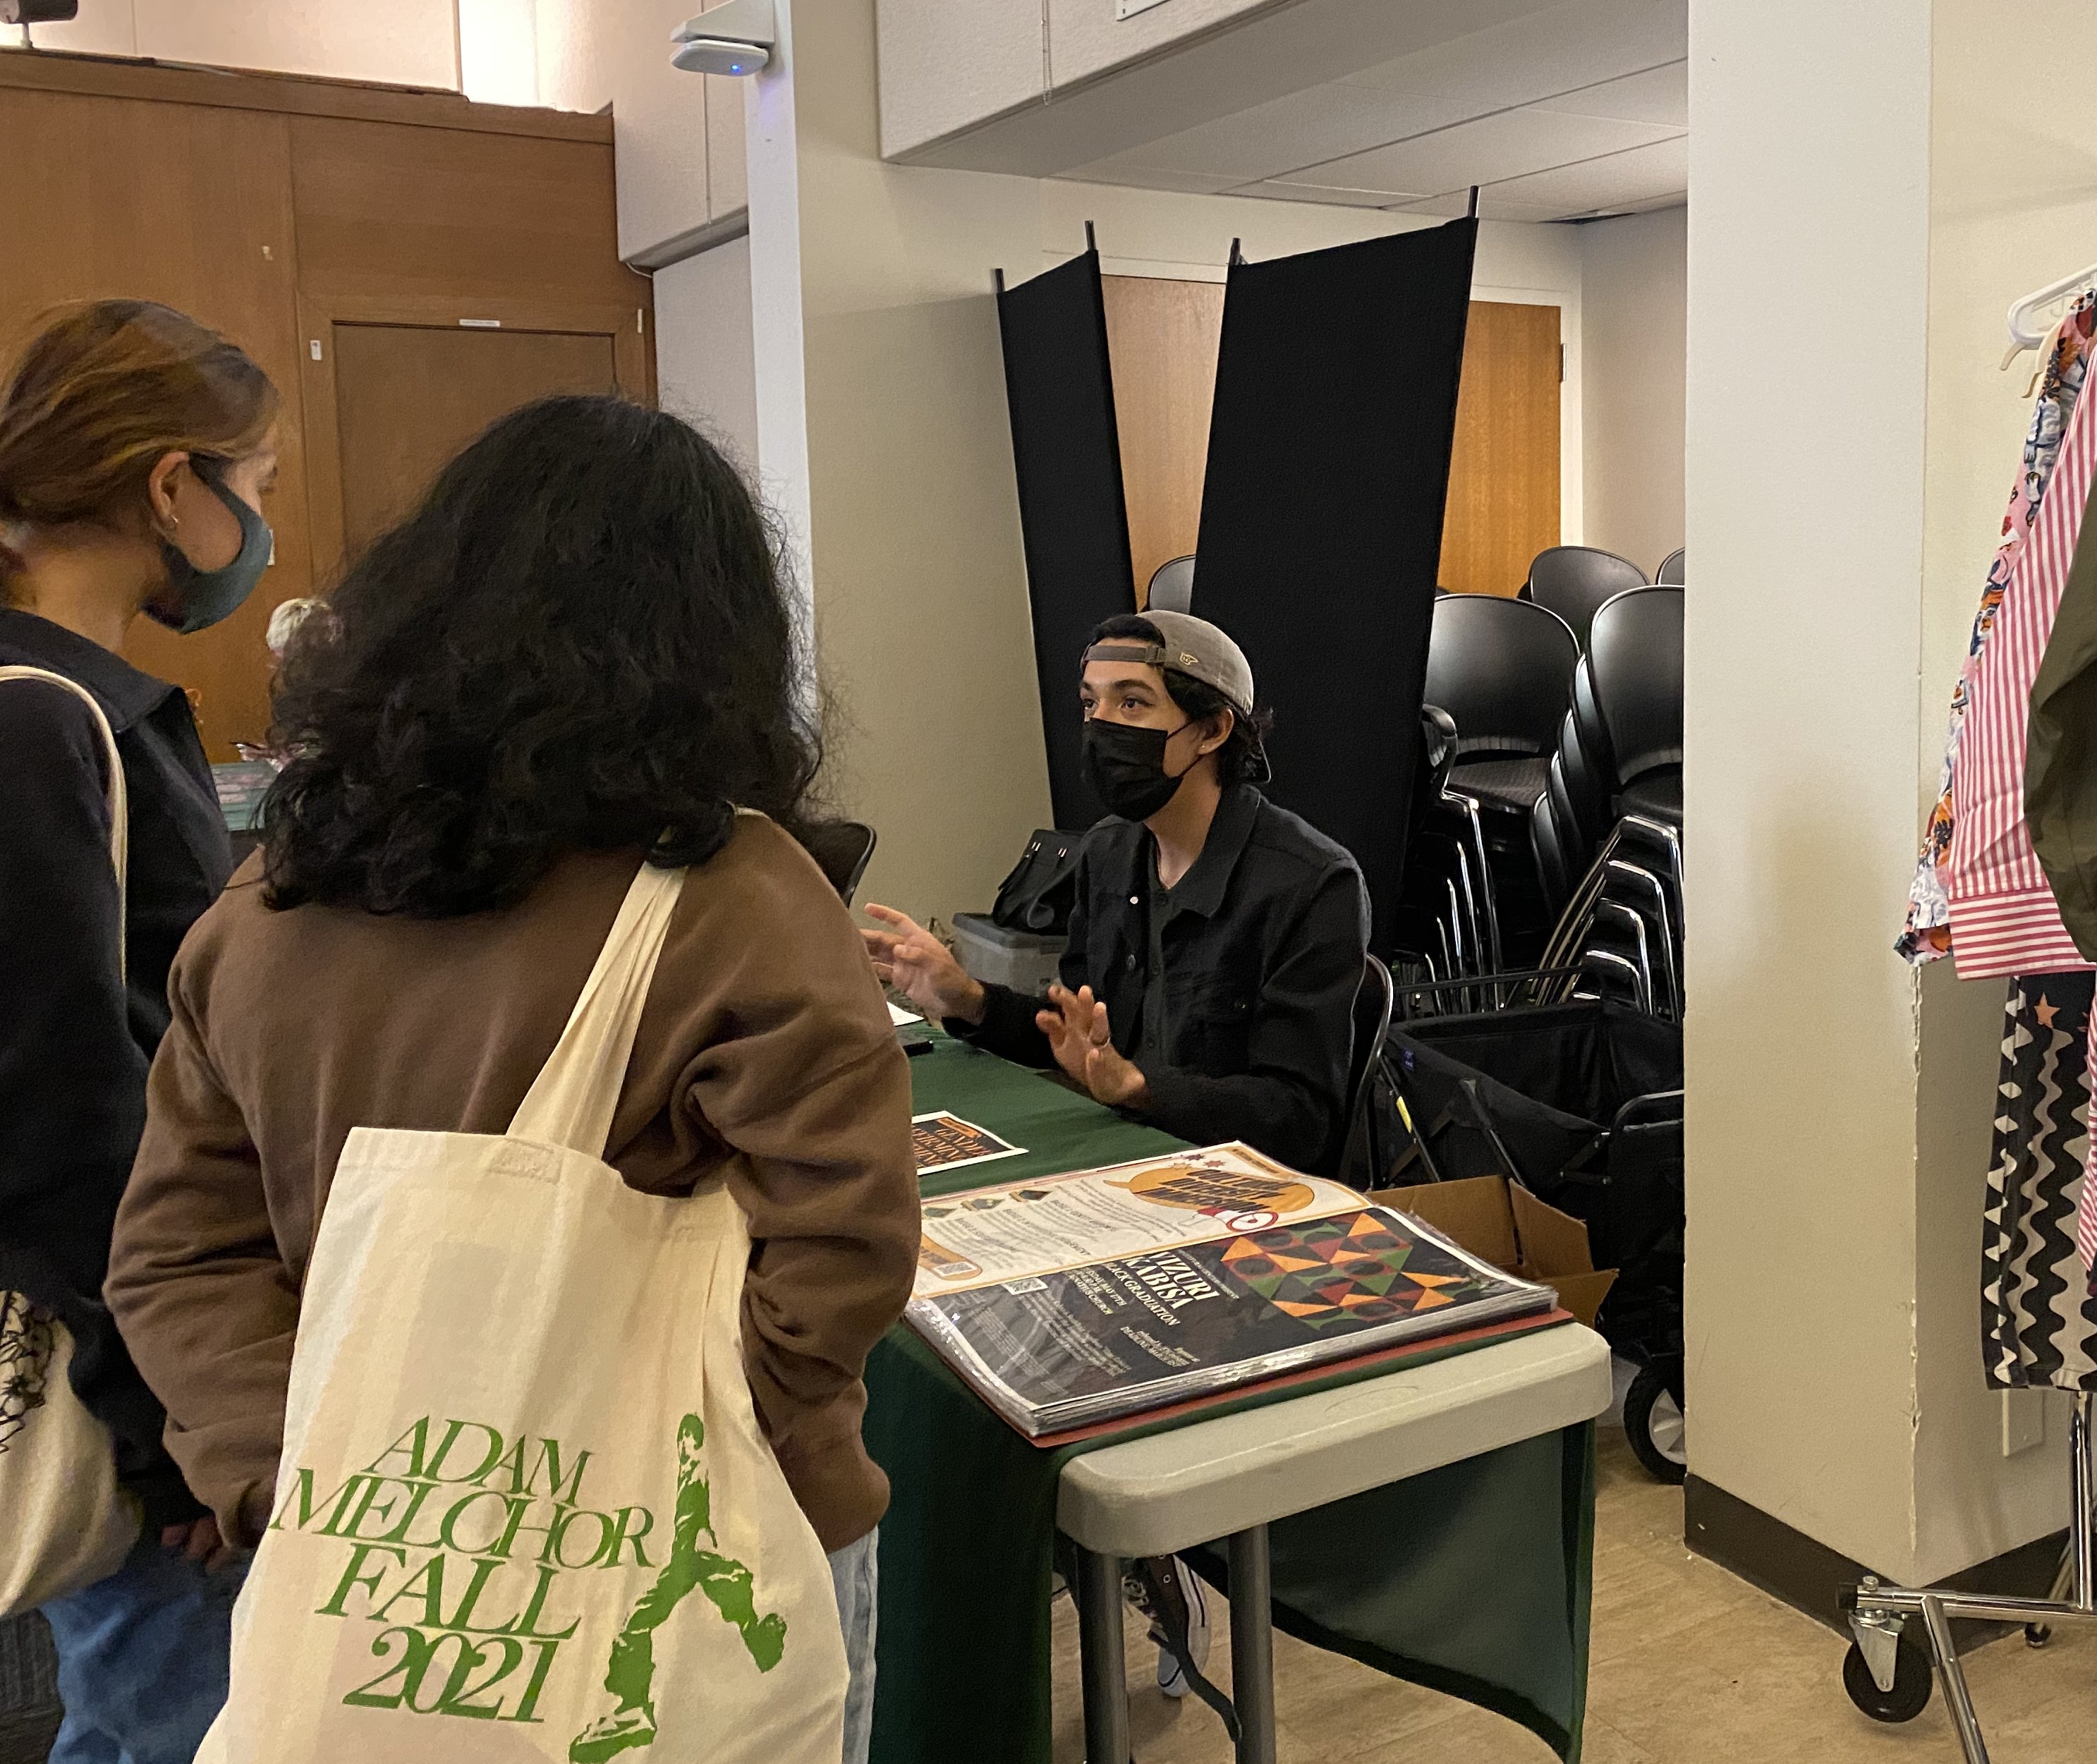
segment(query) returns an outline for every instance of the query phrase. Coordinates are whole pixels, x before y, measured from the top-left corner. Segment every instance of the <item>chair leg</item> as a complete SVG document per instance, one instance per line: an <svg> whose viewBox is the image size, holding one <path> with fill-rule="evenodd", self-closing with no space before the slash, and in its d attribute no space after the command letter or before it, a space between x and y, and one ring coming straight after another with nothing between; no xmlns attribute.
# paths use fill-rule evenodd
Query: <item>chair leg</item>
<svg viewBox="0 0 2097 1764"><path fill-rule="evenodd" d="M1503 972L1504 961L1495 889L1489 859L1482 804L1478 799L1464 794L1444 790L1443 800L1459 808L1464 815L1473 854L1478 870L1485 927L1486 971Z"/></svg>

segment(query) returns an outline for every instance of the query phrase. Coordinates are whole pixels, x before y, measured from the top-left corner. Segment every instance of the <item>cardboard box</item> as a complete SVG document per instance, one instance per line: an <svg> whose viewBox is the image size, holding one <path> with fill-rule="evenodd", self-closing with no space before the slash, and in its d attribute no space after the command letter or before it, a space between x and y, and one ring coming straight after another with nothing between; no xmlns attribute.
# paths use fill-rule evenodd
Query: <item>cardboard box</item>
<svg viewBox="0 0 2097 1764"><path fill-rule="evenodd" d="M1554 1289L1562 1307L1591 1328L1618 1271L1594 1269L1586 1224L1541 1202L1525 1188L1499 1175L1376 1191L1372 1201L1414 1215L1504 1272Z"/></svg>

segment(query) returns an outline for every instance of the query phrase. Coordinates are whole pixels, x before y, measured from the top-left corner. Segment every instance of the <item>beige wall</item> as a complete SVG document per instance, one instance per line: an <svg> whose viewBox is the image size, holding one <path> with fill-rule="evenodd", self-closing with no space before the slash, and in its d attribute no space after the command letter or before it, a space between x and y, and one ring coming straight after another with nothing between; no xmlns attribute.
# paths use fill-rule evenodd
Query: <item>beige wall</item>
<svg viewBox="0 0 2097 1764"><path fill-rule="evenodd" d="M1579 241L1584 352L1585 542L1626 556L1650 572L1683 541L1684 383L1687 306L1687 210L1679 208L1593 223L1572 230Z"/></svg>
<svg viewBox="0 0 2097 1764"><path fill-rule="evenodd" d="M972 173L899 169L878 159L874 107L872 0L802 0L779 8L788 37L781 69L751 83L749 142L760 467L765 492L799 539L831 722L834 790L841 805L876 825L881 841L861 895L925 915L981 905L1048 806L991 269L1038 262L1042 234L1037 183Z"/></svg>
<svg viewBox="0 0 2097 1764"><path fill-rule="evenodd" d="M742 81L682 72L672 66L672 33L702 7L694 0L536 0L538 103L580 112L612 109L617 138L620 253L631 259L676 237L738 216L746 201L742 146Z"/></svg>
<svg viewBox="0 0 2097 1764"><path fill-rule="evenodd" d="M164 61L199 61L212 67L250 67L260 73L308 73L337 80L380 80L400 85L459 89L459 36L453 0L363 0L350 7L326 0L80 0L80 16L64 25L33 25L37 48L62 48L89 55L148 55Z"/></svg>
<svg viewBox="0 0 2097 1764"><path fill-rule="evenodd" d="M457 0L462 92L476 102L533 107L541 102L536 0Z"/></svg>
<svg viewBox="0 0 2097 1764"><path fill-rule="evenodd" d="M662 406L694 421L745 466L755 471L758 457L758 423L749 243L746 238L734 239L656 272L653 276L659 395Z"/></svg>
<svg viewBox="0 0 2097 1764"><path fill-rule="evenodd" d="M81 0L75 21L33 26L33 39L39 48L160 59L289 73L455 89L459 88L457 19L453 0L366 0L351 5L336 0Z"/></svg>
<svg viewBox="0 0 2097 1764"><path fill-rule="evenodd" d="M1696 565L1688 623L1689 1402L1692 1471L1850 1556L1898 1575L1936 1578L2042 1534L2063 1521L2062 1429L2042 1449L2003 1456L2000 1403L1981 1381L1977 1244L2003 988L1933 970L1919 983L1892 952L1926 794L1933 790L1955 657L2016 464L2021 417L1994 370L2007 300L2090 253L2088 212L2047 217L2046 155L2029 137L2029 42L2074 26L2075 9L2055 5L2012 38L1982 0L1890 0L1866 11L1779 0L1752 8L1692 0L1692 205L1688 214L1688 539Z"/></svg>

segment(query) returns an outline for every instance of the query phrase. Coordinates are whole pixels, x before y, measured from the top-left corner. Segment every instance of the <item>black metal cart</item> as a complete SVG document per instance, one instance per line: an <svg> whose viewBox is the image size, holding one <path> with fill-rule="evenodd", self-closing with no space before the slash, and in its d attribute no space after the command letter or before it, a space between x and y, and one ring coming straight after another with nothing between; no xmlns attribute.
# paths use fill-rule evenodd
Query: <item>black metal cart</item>
<svg viewBox="0 0 2097 1764"><path fill-rule="evenodd" d="M1687 1473L1683 1393L1682 1287L1684 1233L1681 1026L1614 1000L1583 996L1541 1003L1568 975L1546 971L1400 988L1404 1018L1391 1028L1381 1075L1398 1119L1394 1154L1375 1174L1377 1187L1502 1173L1587 1225L1596 1265L1619 1270L1596 1324L1613 1350L1639 1368L1624 1403L1626 1434L1642 1464L1659 1480L1679 1482ZM1421 1002L1481 993L1507 1001L1499 1008L1449 1015L1416 1014Z"/></svg>

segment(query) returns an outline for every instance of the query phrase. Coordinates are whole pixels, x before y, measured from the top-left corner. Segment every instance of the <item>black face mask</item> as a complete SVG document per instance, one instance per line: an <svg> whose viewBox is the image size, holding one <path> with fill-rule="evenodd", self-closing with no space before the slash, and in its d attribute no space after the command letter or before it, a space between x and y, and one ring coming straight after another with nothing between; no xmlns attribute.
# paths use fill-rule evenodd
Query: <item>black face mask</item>
<svg viewBox="0 0 2097 1764"><path fill-rule="evenodd" d="M1142 821L1162 809L1174 796L1185 774L1172 775L1163 770L1167 745L1171 737L1191 724L1168 731L1111 721L1093 716L1083 724L1082 765L1085 777L1112 812L1130 821Z"/></svg>

